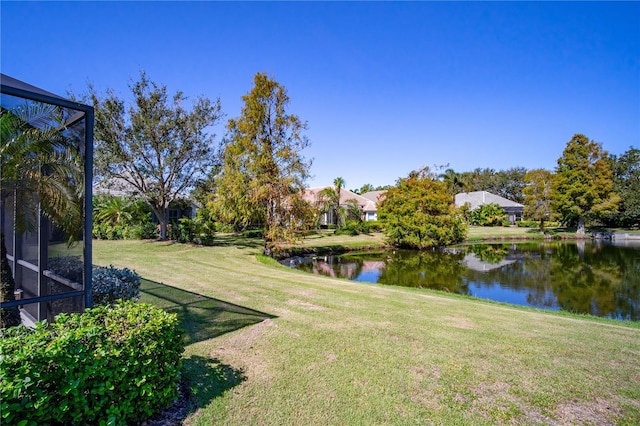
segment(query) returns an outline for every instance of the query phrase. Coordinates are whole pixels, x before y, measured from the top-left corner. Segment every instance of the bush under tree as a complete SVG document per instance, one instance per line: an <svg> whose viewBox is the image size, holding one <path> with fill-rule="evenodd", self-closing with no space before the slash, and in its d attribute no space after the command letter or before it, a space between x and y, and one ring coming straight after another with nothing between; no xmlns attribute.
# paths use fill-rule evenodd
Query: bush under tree
<svg viewBox="0 0 640 426"><path fill-rule="evenodd" d="M378 214L384 225L385 235L390 243L399 246L420 249L443 246L456 243L464 240L467 230L467 226L460 211L453 206L451 196L445 183L437 180L437 177L426 168L412 173L406 178L399 179L396 186L389 189L384 200L379 207Z"/></svg>

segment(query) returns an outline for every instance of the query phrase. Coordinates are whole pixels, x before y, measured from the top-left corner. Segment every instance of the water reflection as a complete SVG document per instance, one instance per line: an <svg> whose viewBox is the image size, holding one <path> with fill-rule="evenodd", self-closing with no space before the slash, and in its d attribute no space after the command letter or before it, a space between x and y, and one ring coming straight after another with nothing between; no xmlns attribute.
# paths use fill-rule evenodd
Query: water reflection
<svg viewBox="0 0 640 426"><path fill-rule="evenodd" d="M463 245L439 251L416 252L404 250L288 259L282 263L313 273L365 282L428 288L526 306L583 313L627 320L640 320L640 246L629 244L616 245L606 242L541 242Z"/></svg>

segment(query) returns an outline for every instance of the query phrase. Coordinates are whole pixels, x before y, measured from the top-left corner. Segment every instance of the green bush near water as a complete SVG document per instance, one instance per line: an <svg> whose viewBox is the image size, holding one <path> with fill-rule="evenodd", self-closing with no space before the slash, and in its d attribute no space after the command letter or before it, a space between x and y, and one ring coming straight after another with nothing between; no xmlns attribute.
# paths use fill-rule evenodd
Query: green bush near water
<svg viewBox="0 0 640 426"><path fill-rule="evenodd" d="M177 316L150 305L129 301L107 307L88 309L82 314L60 314L54 323L39 322L34 329L21 326L3 330L0 342L0 400L1 424L69 424L124 425L142 421L170 404L177 397L183 347Z"/></svg>

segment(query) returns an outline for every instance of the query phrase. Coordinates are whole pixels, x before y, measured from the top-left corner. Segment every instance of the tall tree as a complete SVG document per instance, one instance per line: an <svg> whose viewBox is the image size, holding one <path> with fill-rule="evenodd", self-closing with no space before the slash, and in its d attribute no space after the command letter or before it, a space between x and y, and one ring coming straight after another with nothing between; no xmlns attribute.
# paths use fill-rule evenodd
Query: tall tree
<svg viewBox="0 0 640 426"><path fill-rule="evenodd" d="M310 162L304 159L300 151L309 146L309 140L302 133L308 126L297 117L286 112L290 100L284 87L263 73L257 73L254 77L254 88L243 98L244 104L240 117L228 121L228 137L223 155L223 162L217 185L216 204L226 217L236 223L260 222L263 226L267 252L274 241L286 238L288 229L295 223L296 208L309 172Z"/></svg>
<svg viewBox="0 0 640 426"><path fill-rule="evenodd" d="M619 225L628 227L640 225L640 150L632 147L627 151L618 157L612 156L613 177L614 185L614 192L620 196L621 200L619 211L617 217Z"/></svg>
<svg viewBox="0 0 640 426"><path fill-rule="evenodd" d="M199 178L205 175L214 163L214 135L206 132L222 118L220 101L198 96L188 112L183 105L188 98L179 90L169 99L166 86L161 86L150 80L145 72L141 72L140 80L129 85L134 101L128 106L109 89L103 98L90 86L90 94L95 110L95 175L105 178L106 183L146 200L160 223L160 239L166 239L169 204L191 189Z"/></svg>
<svg viewBox="0 0 640 426"><path fill-rule="evenodd" d="M544 231L544 222L551 219L552 215L552 186L553 176L550 171L542 169L535 169L527 172L525 176L525 181L527 185L523 190L524 194L524 214L526 217L540 222L540 229Z"/></svg>
<svg viewBox="0 0 640 426"><path fill-rule="evenodd" d="M582 238L585 234L585 220L597 219L616 211L620 200L619 196L613 192L613 176L607 152L603 150L601 144L591 141L585 136L581 134L575 134L567 144L562 155L557 161L557 166L553 182L553 207L560 215L564 223L571 224L577 223L577 235Z"/></svg>
<svg viewBox="0 0 640 426"><path fill-rule="evenodd" d="M462 215L456 210L451 201L451 196L444 182L437 180L437 176L426 168L418 171L411 172L407 178L399 179L396 186L388 190L384 200L379 207L378 214L385 225L385 233L390 243L401 246L420 249L446 245L462 241L465 237L467 229Z"/></svg>

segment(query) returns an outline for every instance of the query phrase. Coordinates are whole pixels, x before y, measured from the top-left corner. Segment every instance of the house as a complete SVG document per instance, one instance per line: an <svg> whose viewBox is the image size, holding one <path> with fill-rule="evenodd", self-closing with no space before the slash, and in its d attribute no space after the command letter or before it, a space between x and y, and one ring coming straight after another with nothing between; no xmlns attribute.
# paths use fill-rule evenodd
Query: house
<svg viewBox="0 0 640 426"><path fill-rule="evenodd" d="M459 193L455 195L455 203L456 207L461 207L468 203L471 211L485 204L497 204L504 209L508 217L508 220L513 224L518 221L523 219L523 215L524 205L507 199L503 197L484 191L473 191L475 192L463 193Z"/></svg>
<svg viewBox="0 0 640 426"><path fill-rule="evenodd" d="M131 184L120 178L114 178L110 179L105 179L98 182L93 185L93 195L110 195L116 197L139 197L138 193ZM175 222L184 217L192 219L196 217L197 210L201 208L201 205L187 195L179 194L177 198L169 204L169 222ZM158 221L154 213L152 219L156 224Z"/></svg>
<svg viewBox="0 0 640 426"><path fill-rule="evenodd" d="M364 220L369 221L377 220L377 211L379 204L383 201L385 197L386 191L372 191L361 194L361 196L373 202L373 204L368 206L370 208L364 211L365 216Z"/></svg>
<svg viewBox="0 0 640 426"><path fill-rule="evenodd" d="M377 202L371 199L357 194L345 189L341 189L340 194L340 206L346 206L353 201L360 209L363 220L376 220L377 214ZM303 199L313 205L319 207L327 200L322 194L322 191L330 187L318 187L314 188L306 188L303 195ZM335 223L335 213L333 209L330 209L321 215L320 224L323 225L331 224Z"/></svg>

